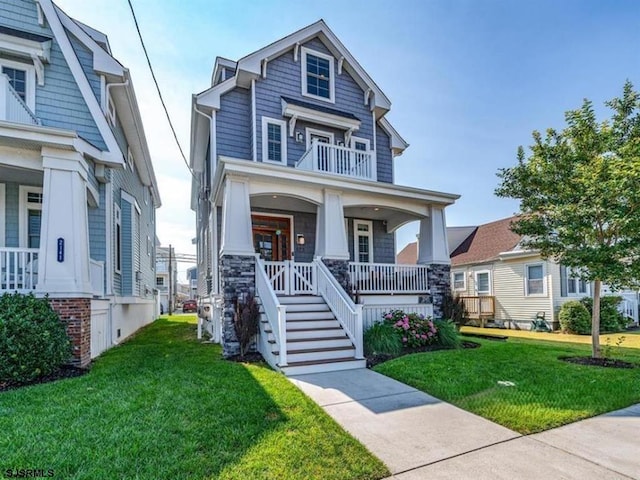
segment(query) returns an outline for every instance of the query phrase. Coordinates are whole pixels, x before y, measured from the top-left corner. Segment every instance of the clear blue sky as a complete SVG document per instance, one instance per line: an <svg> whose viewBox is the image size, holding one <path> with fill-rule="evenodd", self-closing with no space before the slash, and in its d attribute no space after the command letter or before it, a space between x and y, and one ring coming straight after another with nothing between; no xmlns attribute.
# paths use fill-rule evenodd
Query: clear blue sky
<svg viewBox="0 0 640 480"><path fill-rule="evenodd" d="M461 200L447 211L448 225L476 225L507 216L517 211L517 203L494 197L497 169L514 165L518 145L529 145L532 130L563 126L564 111L579 107L585 97L593 100L601 116L609 114L602 102L620 94L626 78L640 89L640 0L529 0L324 1L320 2L282 1L133 0L141 29L183 146L188 154L190 95L208 88L214 59L217 55L236 60L322 17L393 102L389 119L411 145L396 161L396 183L462 194ZM164 244L173 243L179 251L194 251L188 240L194 236L194 217L189 208L189 176L174 147L159 108L125 0L61 0L56 2L70 15L108 34L114 55L131 69L164 204L158 213L159 237ZM397 234L398 248L415 238L417 223Z"/></svg>

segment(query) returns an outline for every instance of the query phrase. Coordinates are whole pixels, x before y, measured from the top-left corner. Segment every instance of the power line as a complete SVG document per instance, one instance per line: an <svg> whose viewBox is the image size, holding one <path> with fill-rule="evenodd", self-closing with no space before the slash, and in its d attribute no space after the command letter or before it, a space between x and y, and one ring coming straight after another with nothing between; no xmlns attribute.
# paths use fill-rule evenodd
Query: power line
<svg viewBox="0 0 640 480"><path fill-rule="evenodd" d="M190 167L181 145L166 105L153 69L139 26L131 0L128 0L128 2L140 42L144 52L149 69L151 74L160 100L178 149L183 160L188 170L197 182L198 181L197 177Z"/></svg>

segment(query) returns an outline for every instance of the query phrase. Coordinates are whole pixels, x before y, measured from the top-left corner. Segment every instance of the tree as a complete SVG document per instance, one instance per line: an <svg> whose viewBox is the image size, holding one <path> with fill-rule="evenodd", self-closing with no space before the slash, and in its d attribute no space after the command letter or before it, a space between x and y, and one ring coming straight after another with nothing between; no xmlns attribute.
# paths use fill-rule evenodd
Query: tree
<svg viewBox="0 0 640 480"><path fill-rule="evenodd" d="M510 228L524 237L523 243L526 247L538 250L543 258L552 258L559 263L576 269L584 280L593 282L592 351L593 357L600 357L599 333L600 291L603 282L614 287L637 285L640 274L640 97L628 80L624 85L622 97L604 103L613 111L610 120L598 124L592 103L585 99L581 108L565 113L566 127L560 132L548 128L545 138L536 130L532 134L534 142L527 158L521 145L518 150L518 162L516 166L499 170L498 175L502 182L496 190L496 195L520 200L520 216Z"/></svg>

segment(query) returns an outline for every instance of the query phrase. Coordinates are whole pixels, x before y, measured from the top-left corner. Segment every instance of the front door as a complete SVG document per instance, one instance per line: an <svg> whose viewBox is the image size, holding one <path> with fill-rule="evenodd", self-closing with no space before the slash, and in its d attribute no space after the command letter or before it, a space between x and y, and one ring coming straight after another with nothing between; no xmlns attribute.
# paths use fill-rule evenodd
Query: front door
<svg viewBox="0 0 640 480"><path fill-rule="evenodd" d="M264 261L282 261L291 259L291 220L287 217L275 217L256 214L252 216L252 230L255 252L259 254Z"/></svg>

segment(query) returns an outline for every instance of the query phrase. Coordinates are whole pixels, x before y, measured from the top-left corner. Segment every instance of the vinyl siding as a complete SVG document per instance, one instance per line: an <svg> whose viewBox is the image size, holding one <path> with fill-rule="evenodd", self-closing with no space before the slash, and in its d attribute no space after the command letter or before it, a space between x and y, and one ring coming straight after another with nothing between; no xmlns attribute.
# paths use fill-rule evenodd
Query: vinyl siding
<svg viewBox="0 0 640 480"><path fill-rule="evenodd" d="M393 183L393 159L390 146L390 138L384 130L377 125L376 125L377 171L377 180L380 182Z"/></svg>
<svg viewBox="0 0 640 480"><path fill-rule="evenodd" d="M216 116L217 155L222 156L229 156L244 159L251 160L252 156L251 152L252 146L251 117L251 94L249 90L237 88L222 96L221 101L221 107Z"/></svg>
<svg viewBox="0 0 640 480"><path fill-rule="evenodd" d="M100 77L93 69L93 52L80 42L80 40L72 34L67 31L70 42L78 60L95 96L99 104L101 100L101 84Z"/></svg>
<svg viewBox="0 0 640 480"><path fill-rule="evenodd" d="M373 233L373 263L395 263L395 233L386 233L386 229L382 221L372 221ZM349 251L350 261L354 261L354 229L353 221L361 219L347 218L347 239Z"/></svg>
<svg viewBox="0 0 640 480"><path fill-rule="evenodd" d="M122 199L120 204L121 208L121 228L122 242L121 289L121 295L125 296L129 296L133 295L133 289L132 272L133 268L132 255L133 244L132 233L132 205L127 201Z"/></svg>
<svg viewBox="0 0 640 480"><path fill-rule="evenodd" d="M98 207L88 207L88 221L90 258L100 261L106 261L106 249L107 245L106 232L106 190L104 184L99 184L98 189L100 203Z"/></svg>
<svg viewBox="0 0 640 480"><path fill-rule="evenodd" d="M5 247L19 247L19 185L15 183L5 183Z"/></svg>

